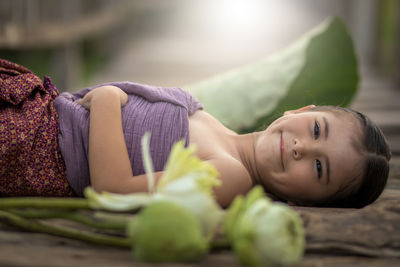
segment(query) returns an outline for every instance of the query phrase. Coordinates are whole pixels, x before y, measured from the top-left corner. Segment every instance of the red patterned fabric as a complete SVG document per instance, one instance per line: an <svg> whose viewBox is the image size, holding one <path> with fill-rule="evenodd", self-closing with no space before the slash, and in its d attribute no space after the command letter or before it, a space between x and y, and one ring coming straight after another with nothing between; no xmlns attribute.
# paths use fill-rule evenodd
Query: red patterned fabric
<svg viewBox="0 0 400 267"><path fill-rule="evenodd" d="M49 78L45 77L44 82L37 76L29 70L15 63L0 59L0 196L75 196L66 179L65 166L58 144L59 127L57 114L52 102L59 93Z"/></svg>

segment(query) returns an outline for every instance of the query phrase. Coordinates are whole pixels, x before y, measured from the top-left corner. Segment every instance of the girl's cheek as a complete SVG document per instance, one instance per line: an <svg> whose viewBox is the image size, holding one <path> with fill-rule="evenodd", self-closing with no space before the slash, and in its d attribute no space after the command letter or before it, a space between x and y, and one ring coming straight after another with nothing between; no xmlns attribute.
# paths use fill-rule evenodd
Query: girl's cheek
<svg viewBox="0 0 400 267"><path fill-rule="evenodd" d="M305 186L309 185L311 180L312 180L312 173L310 164L309 163L308 165L306 161L294 161L291 167L291 178L295 184L297 184L301 186Z"/></svg>

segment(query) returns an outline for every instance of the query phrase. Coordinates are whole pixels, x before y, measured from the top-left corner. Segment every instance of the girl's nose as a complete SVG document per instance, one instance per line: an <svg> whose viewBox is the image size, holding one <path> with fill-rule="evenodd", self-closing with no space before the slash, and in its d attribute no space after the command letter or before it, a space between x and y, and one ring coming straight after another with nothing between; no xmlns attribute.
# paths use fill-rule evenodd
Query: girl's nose
<svg viewBox="0 0 400 267"><path fill-rule="evenodd" d="M293 142L294 142L293 147L293 158L296 160L300 160L304 155L305 151L305 147L303 143L299 139L295 138Z"/></svg>

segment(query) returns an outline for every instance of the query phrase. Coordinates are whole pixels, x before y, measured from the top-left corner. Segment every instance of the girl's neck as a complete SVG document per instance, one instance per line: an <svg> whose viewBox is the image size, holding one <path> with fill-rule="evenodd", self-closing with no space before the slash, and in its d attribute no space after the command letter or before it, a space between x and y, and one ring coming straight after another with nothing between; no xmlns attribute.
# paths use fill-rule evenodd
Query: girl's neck
<svg viewBox="0 0 400 267"><path fill-rule="evenodd" d="M236 155L235 157L242 163L249 173L253 181L253 185L258 184L262 185L259 173L257 169L255 154L256 143L261 132L255 132L253 133L245 134L233 136L232 141L233 145L235 149Z"/></svg>

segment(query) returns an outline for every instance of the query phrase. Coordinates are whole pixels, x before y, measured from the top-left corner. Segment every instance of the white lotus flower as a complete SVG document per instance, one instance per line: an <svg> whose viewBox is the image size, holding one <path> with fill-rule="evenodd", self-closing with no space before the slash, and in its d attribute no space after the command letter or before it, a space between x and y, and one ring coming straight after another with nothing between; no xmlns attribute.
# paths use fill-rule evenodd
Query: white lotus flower
<svg viewBox="0 0 400 267"><path fill-rule="evenodd" d="M104 210L122 212L135 210L144 206L151 202L151 195L145 193L141 193L127 194L125 195L106 192L98 193L90 187L86 187L84 191L84 195L88 200L90 207L94 209L102 209Z"/></svg>
<svg viewBox="0 0 400 267"><path fill-rule="evenodd" d="M194 213L201 224L204 236L211 239L215 231L216 227L221 220L224 214L222 210L215 200L212 190L213 186L218 186L221 182L217 179L218 173L214 166L207 162L201 160L194 155L195 150L195 146L184 147L184 142L181 141L174 144L167 162L164 173L155 187L152 163L149 151L149 140L150 136L147 132L142 139L142 143L143 159L148 180L149 193L135 193L122 195L104 192L99 194L89 187L85 189L85 195L88 199L91 207L115 211L127 211L136 209L157 201L169 201L184 207Z"/></svg>

